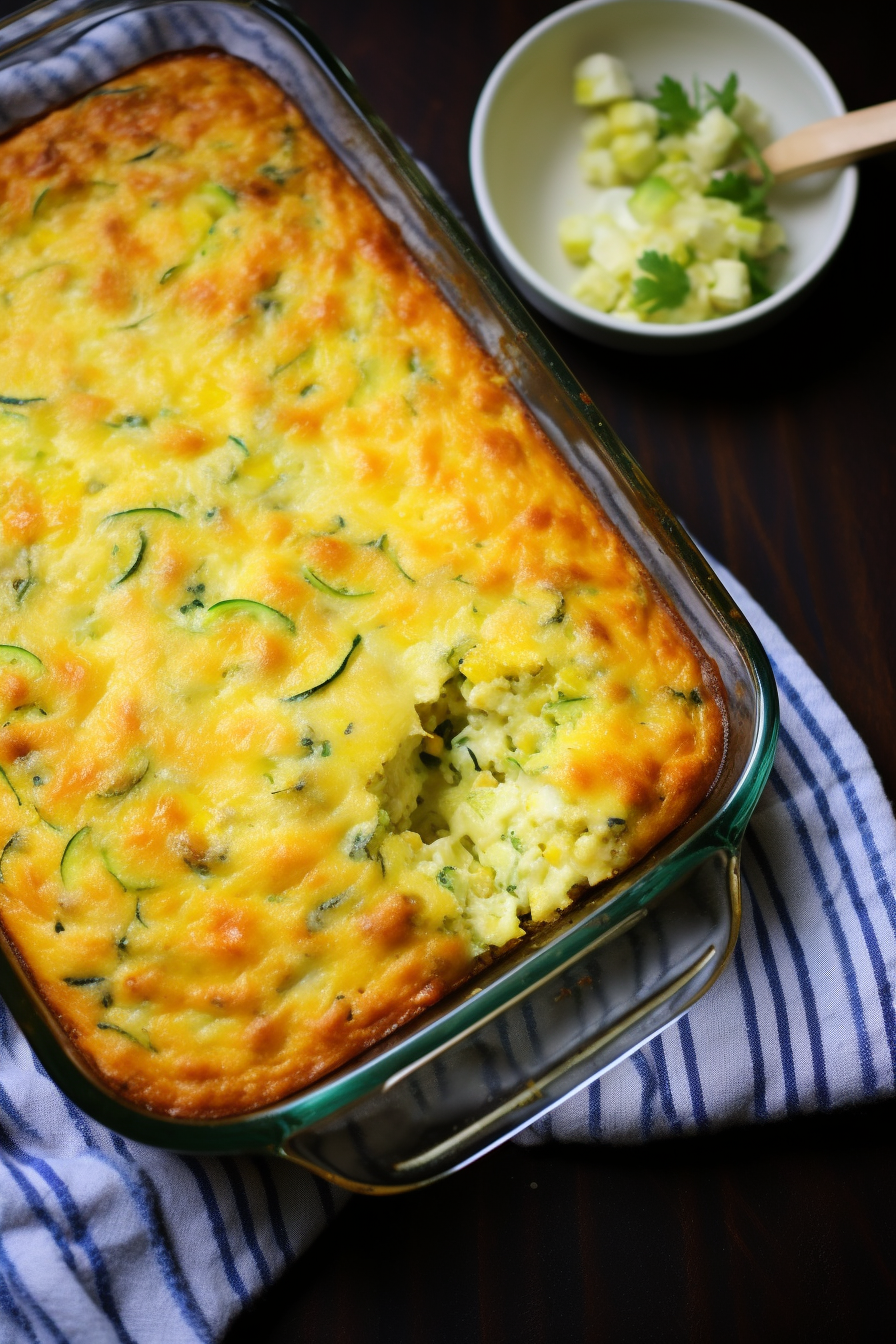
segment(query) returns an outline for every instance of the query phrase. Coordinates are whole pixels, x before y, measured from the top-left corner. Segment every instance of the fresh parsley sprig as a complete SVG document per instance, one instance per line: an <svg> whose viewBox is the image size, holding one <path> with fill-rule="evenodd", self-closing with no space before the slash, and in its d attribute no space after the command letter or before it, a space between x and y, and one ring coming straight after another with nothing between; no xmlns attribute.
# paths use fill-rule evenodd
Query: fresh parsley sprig
<svg viewBox="0 0 896 1344"><path fill-rule="evenodd" d="M707 197L729 200L738 205L743 215L760 219L768 219L766 199L770 183L755 184L745 173L728 170L722 176L711 181L705 193Z"/></svg>
<svg viewBox="0 0 896 1344"><path fill-rule="evenodd" d="M763 263L741 251L740 259L746 266L749 278L752 300L757 302L770 296L772 292L768 279L767 267Z"/></svg>
<svg viewBox="0 0 896 1344"><path fill-rule="evenodd" d="M708 109L716 105L727 116L731 117L737 102L739 81L736 73L732 72L728 76L721 89L717 89L707 83L705 87L708 96L707 101Z"/></svg>
<svg viewBox="0 0 896 1344"><path fill-rule="evenodd" d="M766 202L767 195L774 183L773 175L752 138L741 130L739 142L745 154L755 165L761 175L761 182L757 183L744 172L728 170L722 176L712 180L705 194L710 197L726 199L738 204L743 215L765 220L769 218Z"/></svg>
<svg viewBox="0 0 896 1344"><path fill-rule="evenodd" d="M661 134L684 134L698 121L701 115L699 104L699 90L695 87L695 100L693 104L682 84L666 74L658 83L656 96L650 100L659 113L659 129Z"/></svg>
<svg viewBox="0 0 896 1344"><path fill-rule="evenodd" d="M728 170L721 176L712 180L705 194L710 197L730 200L738 205L743 215L761 219L768 219L766 197L773 183L773 176L765 162L757 145L746 132L741 129L738 141L745 155L755 164L761 175L761 182L757 183L744 172ZM705 83L707 110L717 106L727 117L732 117L738 99L739 89L739 80L736 72L731 72L720 89Z"/></svg>
<svg viewBox="0 0 896 1344"><path fill-rule="evenodd" d="M634 302L640 307L646 307L647 314L653 314L663 309L675 309L682 305L690 292L690 281L686 269L668 255L654 250L647 250L638 258L638 267L647 274L635 278L633 285Z"/></svg>

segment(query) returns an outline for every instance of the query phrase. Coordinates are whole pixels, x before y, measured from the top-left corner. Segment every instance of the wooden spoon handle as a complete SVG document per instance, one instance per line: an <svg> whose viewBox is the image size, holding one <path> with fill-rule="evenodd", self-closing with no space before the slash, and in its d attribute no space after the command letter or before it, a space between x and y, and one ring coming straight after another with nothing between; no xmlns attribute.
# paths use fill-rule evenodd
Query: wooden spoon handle
<svg viewBox="0 0 896 1344"><path fill-rule="evenodd" d="M800 129L776 141L763 151L763 156L777 182L783 182L821 170L845 165L866 156L883 151L896 145L896 100L815 123Z"/></svg>

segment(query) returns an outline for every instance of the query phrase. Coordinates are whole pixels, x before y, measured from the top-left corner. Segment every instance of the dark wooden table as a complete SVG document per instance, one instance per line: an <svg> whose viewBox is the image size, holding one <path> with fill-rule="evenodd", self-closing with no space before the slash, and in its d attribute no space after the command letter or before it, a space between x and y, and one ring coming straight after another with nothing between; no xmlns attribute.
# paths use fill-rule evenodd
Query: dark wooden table
<svg viewBox="0 0 896 1344"><path fill-rule="evenodd" d="M892 1230L896 1193L896 1103L635 1149L502 1149L454 1178L421 1192L388 1200L356 1198L292 1271L230 1330L228 1344L302 1340L309 1344L627 1344L638 1341L859 1341L892 1334L896 1296ZM896 603L893 599L896 510L896 155L863 165L858 210L848 239L813 297L766 336L725 353L665 361L603 350L548 327L549 336L668 501L705 545L749 587L844 706L868 744L891 797L896 787ZM430 164L471 220L476 220L467 167L467 138L476 98L490 70L512 41L555 6L542 0L295 0L300 12L342 58L385 120ZM819 56L852 108L896 98L896 11L891 0L861 0L835 9L812 0L761 0L757 6L798 35Z"/></svg>

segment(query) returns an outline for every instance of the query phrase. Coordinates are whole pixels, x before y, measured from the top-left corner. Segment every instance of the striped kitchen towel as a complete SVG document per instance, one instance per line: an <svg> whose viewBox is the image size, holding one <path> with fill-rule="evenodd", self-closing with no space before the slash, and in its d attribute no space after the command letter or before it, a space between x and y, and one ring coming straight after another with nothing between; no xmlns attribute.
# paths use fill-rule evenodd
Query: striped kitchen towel
<svg viewBox="0 0 896 1344"><path fill-rule="evenodd" d="M0 1002L0 1341L5 1344L194 1344L219 1340L231 1318L306 1248L346 1198L341 1192L289 1163L266 1159L197 1159L156 1150L121 1138L88 1118L57 1090L37 1061L4 1005Z"/></svg>
<svg viewBox="0 0 896 1344"><path fill-rule="evenodd" d="M781 702L781 733L772 775L752 820L743 847L743 917L741 935L731 962L712 989L679 1022L520 1136L521 1142L610 1140L628 1142L809 1111L892 1094L896 1088L896 822L866 748L838 706L777 627L730 574L714 566L758 634L773 664Z"/></svg>
<svg viewBox="0 0 896 1344"><path fill-rule="evenodd" d="M775 767L744 844L744 920L734 959L710 992L678 1023L524 1134L521 1142L598 1140L629 1141L809 1110L892 1093L896 1082L896 1021L892 987L896 970L896 823L867 752L846 718L783 635L730 575L718 572L757 631L773 661L782 701L782 729ZM185 1158L125 1141L89 1119L56 1090L0 1004L0 1342L12 1344L189 1344L219 1338L232 1316L305 1248L345 1197L283 1161Z"/></svg>

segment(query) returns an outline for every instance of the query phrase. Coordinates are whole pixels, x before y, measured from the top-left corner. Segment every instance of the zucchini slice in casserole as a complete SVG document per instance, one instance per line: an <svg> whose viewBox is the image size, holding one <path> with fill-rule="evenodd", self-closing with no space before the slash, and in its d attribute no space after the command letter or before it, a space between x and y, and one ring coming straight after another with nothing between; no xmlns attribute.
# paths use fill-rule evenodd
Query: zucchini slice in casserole
<svg viewBox="0 0 896 1344"><path fill-rule="evenodd" d="M572 477L499 372L410 257L398 235L281 90L251 65L204 51L153 61L4 140L0 155L0 917L42 994L100 1077L137 1104L174 1115L225 1116L273 1102L327 1072L407 1020L582 892L629 867L688 816L710 788L722 761L725 719L714 670L595 503Z"/></svg>

